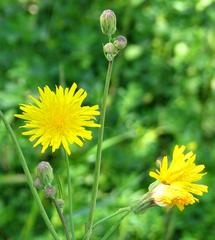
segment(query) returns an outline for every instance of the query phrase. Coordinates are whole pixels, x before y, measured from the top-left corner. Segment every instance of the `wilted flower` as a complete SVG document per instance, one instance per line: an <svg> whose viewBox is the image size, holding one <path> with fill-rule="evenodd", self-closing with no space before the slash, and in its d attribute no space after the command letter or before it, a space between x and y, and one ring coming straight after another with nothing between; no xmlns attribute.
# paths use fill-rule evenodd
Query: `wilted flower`
<svg viewBox="0 0 215 240"><path fill-rule="evenodd" d="M86 91L81 88L76 92L77 86L74 82L71 88L56 87L56 92L51 91L49 87L45 85L44 89L38 88L40 96L39 99L30 96L34 103L35 104L21 104L20 109L23 111L22 114L16 114L16 117L26 120L26 124L22 128L29 129L22 134L31 136L29 141L33 141L37 140L33 147L35 147L40 144L42 145L42 154L50 145L52 148L52 153L62 145L68 154L70 155L71 153L69 145L74 143L80 146L83 146L83 139L92 140L92 132L84 128L87 127L100 127L100 125L94 122L95 116L101 114L98 110L98 104L91 107L87 106L81 106L87 95Z"/></svg>
<svg viewBox="0 0 215 240"><path fill-rule="evenodd" d="M166 155L163 159L161 163L159 160L160 170L152 171L148 174L152 177L158 180L158 182L151 190L151 196L156 204L160 206L166 207L170 207L176 205L182 211L186 205L192 204L199 201L193 194L198 195L203 195L203 193L208 191L208 187L205 185L193 183L203 178L201 177L207 173L202 173L205 167L204 165L196 165L195 163L196 155L191 152L184 154L185 146L175 146L173 153L173 157L172 162L168 166L168 159Z"/></svg>

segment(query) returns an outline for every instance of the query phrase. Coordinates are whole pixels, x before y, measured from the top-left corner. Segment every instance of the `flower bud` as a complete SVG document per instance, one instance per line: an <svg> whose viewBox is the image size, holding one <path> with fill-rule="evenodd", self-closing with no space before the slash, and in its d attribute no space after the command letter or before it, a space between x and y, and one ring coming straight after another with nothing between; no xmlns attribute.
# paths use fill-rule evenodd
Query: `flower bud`
<svg viewBox="0 0 215 240"><path fill-rule="evenodd" d="M34 180L34 187L39 190L40 189L42 188L42 183L39 177L36 177Z"/></svg>
<svg viewBox="0 0 215 240"><path fill-rule="evenodd" d="M123 36L121 35L117 37L114 42L114 46L119 50L121 50L126 47L127 43L127 39Z"/></svg>
<svg viewBox="0 0 215 240"><path fill-rule="evenodd" d="M116 55L117 54L117 50L113 44L112 43L108 43L104 45L103 50L106 57L108 61L112 61Z"/></svg>
<svg viewBox="0 0 215 240"><path fill-rule="evenodd" d="M112 43L108 43L104 45L103 49L105 54L113 54L117 51L116 50L113 44Z"/></svg>
<svg viewBox="0 0 215 240"><path fill-rule="evenodd" d="M64 200L62 199L57 199L56 202L59 208L62 209L63 209L64 205Z"/></svg>
<svg viewBox="0 0 215 240"><path fill-rule="evenodd" d="M51 166L48 162L44 161L43 161L39 163L37 167L37 175L40 179L43 185L46 186L51 185L52 182L54 178L53 174L53 170Z"/></svg>
<svg viewBox="0 0 215 240"><path fill-rule="evenodd" d="M104 10L100 17L100 23L101 29L103 33L109 36L115 33L116 29L116 17L115 13L111 10L107 9L109 10Z"/></svg>
<svg viewBox="0 0 215 240"><path fill-rule="evenodd" d="M44 191L45 193L46 198L53 198L51 199L55 198L56 192L56 188L52 186L47 186Z"/></svg>

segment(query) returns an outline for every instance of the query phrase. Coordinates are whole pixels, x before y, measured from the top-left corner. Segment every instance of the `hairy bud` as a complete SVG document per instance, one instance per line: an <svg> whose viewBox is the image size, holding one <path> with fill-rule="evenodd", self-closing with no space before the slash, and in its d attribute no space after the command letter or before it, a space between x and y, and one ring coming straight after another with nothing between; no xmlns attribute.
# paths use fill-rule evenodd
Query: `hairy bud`
<svg viewBox="0 0 215 240"><path fill-rule="evenodd" d="M45 193L46 198L51 198L51 199L55 198L56 192L56 188L52 186L47 186L44 191Z"/></svg>
<svg viewBox="0 0 215 240"><path fill-rule="evenodd" d="M100 17L100 24L102 32L107 35L110 36L115 33L116 29L116 17L115 13L111 10L107 9L109 10L104 10Z"/></svg>
<svg viewBox="0 0 215 240"><path fill-rule="evenodd" d="M125 37L121 35L117 37L114 41L114 46L119 50L121 50L126 47L127 43L127 41L126 37Z"/></svg>
<svg viewBox="0 0 215 240"><path fill-rule="evenodd" d="M42 183L39 177L36 177L34 180L34 187L39 190L40 189L42 188Z"/></svg>
<svg viewBox="0 0 215 240"><path fill-rule="evenodd" d="M63 209L64 205L64 200L62 199L56 199L56 202L60 209Z"/></svg>
<svg viewBox="0 0 215 240"><path fill-rule="evenodd" d="M116 54L117 54L117 50L113 44L112 43L108 43L104 45L103 50L106 57L108 61L112 61Z"/></svg>
<svg viewBox="0 0 215 240"><path fill-rule="evenodd" d="M37 175L38 177L41 181L44 186L52 185L51 184L54 178L53 174L53 170L51 166L48 162L44 161L43 161L39 163L37 167Z"/></svg>
<svg viewBox="0 0 215 240"><path fill-rule="evenodd" d="M103 49L105 54L114 54L116 49L115 48L113 44L112 43L108 43L104 45Z"/></svg>

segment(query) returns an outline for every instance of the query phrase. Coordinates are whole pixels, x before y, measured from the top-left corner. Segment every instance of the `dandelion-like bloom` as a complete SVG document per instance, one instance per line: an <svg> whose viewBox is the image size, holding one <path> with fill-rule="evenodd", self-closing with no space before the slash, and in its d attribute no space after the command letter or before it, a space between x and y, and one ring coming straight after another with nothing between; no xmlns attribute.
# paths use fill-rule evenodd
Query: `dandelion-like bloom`
<svg viewBox="0 0 215 240"><path fill-rule="evenodd" d="M168 159L166 155L163 159L161 163L159 160L160 170L152 171L148 174L152 177L158 180L159 184L154 188L152 190L152 197L155 203L160 206L166 207L170 207L176 205L182 211L186 205L192 204L199 201L193 194L198 195L202 195L205 191L206 193L209 188L205 185L193 183L203 178L201 177L207 173L202 173L205 167L204 165L196 165L195 163L196 155L191 152L184 154L185 146L180 146L180 147L176 145L174 149L173 154L172 162L168 166Z"/></svg>
<svg viewBox="0 0 215 240"><path fill-rule="evenodd" d="M87 95L86 91L82 88L76 91L78 85L74 83L70 88L56 87L56 92L51 91L49 87L45 85L44 89L38 88L39 92L39 99L34 98L33 96L28 96L35 104L21 104L20 108L23 112L14 116L25 120L25 125L21 127L29 130L23 132L23 135L30 135L30 141L35 141L34 147L40 144L42 145L42 154L50 145L53 152L62 145L69 156L71 152L69 145L73 143L83 147L83 139L92 140L92 132L84 127L100 127L100 125L94 122L96 115L101 115L98 109L98 105L91 106L81 106Z"/></svg>

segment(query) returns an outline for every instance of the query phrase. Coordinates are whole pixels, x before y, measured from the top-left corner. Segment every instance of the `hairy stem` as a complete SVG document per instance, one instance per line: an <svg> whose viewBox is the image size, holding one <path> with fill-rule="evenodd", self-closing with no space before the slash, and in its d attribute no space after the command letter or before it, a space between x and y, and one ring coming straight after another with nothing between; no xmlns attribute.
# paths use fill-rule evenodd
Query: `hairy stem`
<svg viewBox="0 0 215 240"><path fill-rule="evenodd" d="M26 179L31 191L34 198L39 208L40 212L41 215L48 229L52 235L55 240L60 240L51 222L50 221L48 216L43 206L39 196L33 184L33 180L30 172L25 158L13 130L1 111L0 112L0 118L2 118L4 124L7 130L11 137L16 149L19 156L20 161L24 172L26 176Z"/></svg>
<svg viewBox="0 0 215 240"><path fill-rule="evenodd" d="M72 240L75 240L75 234L73 218L73 207L72 192L71 179L70 168L69 159L67 153L64 155L66 155L65 159L66 161L67 175L68 189L69 205L69 219L70 225L72 236Z"/></svg>
<svg viewBox="0 0 215 240"><path fill-rule="evenodd" d="M102 148L103 139L104 131L104 127L106 110L107 100L112 72L113 61L109 61L108 64L108 68L106 76L105 86L104 91L102 104L101 111L101 115L100 122L101 126L98 133L98 141L96 159L94 177L94 181L93 185L91 202L88 222L86 228L87 232L86 233L86 239L88 240L91 238L93 223L95 210L96 208L96 203L98 190L99 182L100 170L101 166Z"/></svg>
<svg viewBox="0 0 215 240"><path fill-rule="evenodd" d="M52 199L52 201L57 211L61 221L64 228L64 230L66 237L67 240L70 240L69 230L68 229L63 213L56 201L56 199Z"/></svg>

